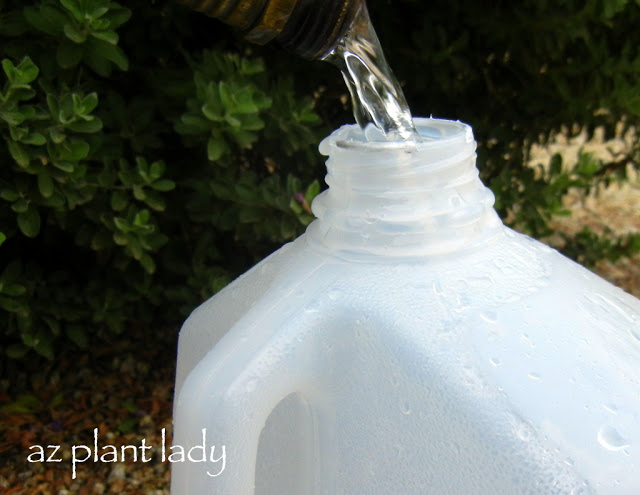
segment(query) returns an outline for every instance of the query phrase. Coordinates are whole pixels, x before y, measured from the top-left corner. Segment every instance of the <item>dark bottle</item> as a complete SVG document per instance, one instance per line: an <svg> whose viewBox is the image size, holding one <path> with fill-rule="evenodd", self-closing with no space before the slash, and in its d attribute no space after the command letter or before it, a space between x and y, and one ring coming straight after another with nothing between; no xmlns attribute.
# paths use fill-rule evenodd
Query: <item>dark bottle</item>
<svg viewBox="0 0 640 495"><path fill-rule="evenodd" d="M365 0L178 0L183 4L220 20L244 32L246 39L259 45L275 40L289 51L308 59L321 59L331 52L347 32Z"/></svg>

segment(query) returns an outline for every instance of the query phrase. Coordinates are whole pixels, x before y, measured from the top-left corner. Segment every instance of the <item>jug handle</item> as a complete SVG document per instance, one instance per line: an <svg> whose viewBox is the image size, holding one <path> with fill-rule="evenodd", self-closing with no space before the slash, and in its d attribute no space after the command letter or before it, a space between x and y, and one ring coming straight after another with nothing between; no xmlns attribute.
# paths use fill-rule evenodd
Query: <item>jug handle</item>
<svg viewBox="0 0 640 495"><path fill-rule="evenodd" d="M221 365L218 356L211 352L195 367L184 383L179 395L174 414L174 451L184 450L182 460L171 461L171 495L254 495L256 461L259 438L268 416L280 401L296 389L295 370L271 362L269 367L260 366L260 387L249 386L252 365L256 366L257 359L252 360L244 371L239 374L230 369L233 359L225 359ZM191 446L199 446L205 445L189 458ZM206 462L200 461L204 449Z"/></svg>

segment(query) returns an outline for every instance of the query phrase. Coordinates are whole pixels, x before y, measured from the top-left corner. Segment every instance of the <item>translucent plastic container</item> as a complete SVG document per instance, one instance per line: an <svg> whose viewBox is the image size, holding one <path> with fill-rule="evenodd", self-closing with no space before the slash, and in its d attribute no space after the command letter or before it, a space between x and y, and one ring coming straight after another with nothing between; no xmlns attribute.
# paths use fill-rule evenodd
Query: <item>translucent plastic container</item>
<svg viewBox="0 0 640 495"><path fill-rule="evenodd" d="M204 428L209 445L226 446L225 470L217 463L180 462L172 465L172 495L395 495L640 494L640 302L542 244L504 227L493 210L493 196L478 179L472 130L458 121L417 120L419 132L428 138L412 147L402 143L366 142L359 127L343 127L323 142L320 150L328 156L328 189L312 203L317 219L300 238L277 251L196 310L182 329L179 345L173 442L187 448L201 444Z"/></svg>

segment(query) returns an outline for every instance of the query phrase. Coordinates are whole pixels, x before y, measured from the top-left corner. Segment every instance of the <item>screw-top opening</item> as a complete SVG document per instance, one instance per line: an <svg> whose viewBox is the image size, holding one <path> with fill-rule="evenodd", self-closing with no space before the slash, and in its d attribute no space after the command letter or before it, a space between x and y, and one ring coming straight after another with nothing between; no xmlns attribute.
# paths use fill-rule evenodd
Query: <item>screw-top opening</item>
<svg viewBox="0 0 640 495"><path fill-rule="evenodd" d="M472 249L503 232L503 226L493 208L494 196L480 181L475 163L476 147L471 128L464 123L434 119L415 119L416 128L423 139L415 142L385 141L368 141L359 126L344 126L322 142L320 151L328 156L326 181L330 188L314 200L311 208L318 219L307 228L306 239L312 247L352 261L407 261Z"/></svg>

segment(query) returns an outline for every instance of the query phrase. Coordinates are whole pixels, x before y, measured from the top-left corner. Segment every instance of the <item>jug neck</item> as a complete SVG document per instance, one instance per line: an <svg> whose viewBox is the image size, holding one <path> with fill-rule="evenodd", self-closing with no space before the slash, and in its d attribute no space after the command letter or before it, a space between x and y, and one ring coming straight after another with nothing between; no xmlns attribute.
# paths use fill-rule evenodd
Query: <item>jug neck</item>
<svg viewBox="0 0 640 495"><path fill-rule="evenodd" d="M476 164L476 146L471 128L460 122L432 119L414 119L421 140L411 142L368 141L360 128L346 125L321 142L320 151L328 157L326 183L330 187L313 201L312 210L317 218L307 229L306 240L312 247L346 259L357 261L409 261L473 249L495 237L503 231L503 225L493 208L495 198L479 179Z"/></svg>

